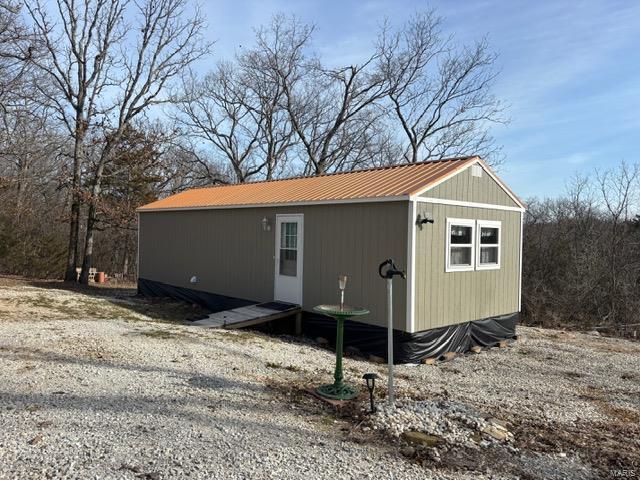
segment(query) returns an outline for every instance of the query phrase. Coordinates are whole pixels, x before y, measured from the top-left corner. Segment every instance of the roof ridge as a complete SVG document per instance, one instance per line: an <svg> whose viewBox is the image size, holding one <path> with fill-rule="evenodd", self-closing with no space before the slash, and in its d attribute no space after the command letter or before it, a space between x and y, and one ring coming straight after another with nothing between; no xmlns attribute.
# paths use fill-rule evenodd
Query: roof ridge
<svg viewBox="0 0 640 480"><path fill-rule="evenodd" d="M179 193L190 191L246 185L251 185L265 183L273 183L291 180L310 178L317 178L352 174L372 171L389 170L399 168L435 163L453 162L460 161L466 161L475 158L481 158L477 155L471 155L467 156L453 157L434 160L425 160L418 162L408 162L396 164L379 166L353 170L325 173L318 175L296 175L291 177L270 179L250 181L239 183L231 183L219 184L190 188Z"/></svg>

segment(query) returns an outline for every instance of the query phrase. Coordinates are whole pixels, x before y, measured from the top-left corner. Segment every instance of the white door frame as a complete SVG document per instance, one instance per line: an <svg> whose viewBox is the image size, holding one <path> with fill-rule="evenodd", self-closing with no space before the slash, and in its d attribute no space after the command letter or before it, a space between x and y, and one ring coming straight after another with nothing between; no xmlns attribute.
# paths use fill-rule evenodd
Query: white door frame
<svg viewBox="0 0 640 480"><path fill-rule="evenodd" d="M276 214L275 234L274 277L274 300L288 302L302 305L303 299L303 275L304 253L304 214L300 213L294 214ZM298 225L297 232L297 264L296 277L284 276L279 275L280 252L281 238L281 222L296 221ZM291 290L291 296L282 295L282 291L278 294L279 283L281 287L286 289L286 285L281 285L283 282L288 284Z"/></svg>

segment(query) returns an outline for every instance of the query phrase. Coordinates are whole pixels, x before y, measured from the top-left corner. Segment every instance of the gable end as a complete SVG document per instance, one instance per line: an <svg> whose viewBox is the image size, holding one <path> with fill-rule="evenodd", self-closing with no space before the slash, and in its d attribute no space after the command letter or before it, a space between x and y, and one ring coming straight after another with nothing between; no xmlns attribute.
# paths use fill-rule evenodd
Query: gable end
<svg viewBox="0 0 640 480"><path fill-rule="evenodd" d="M463 169L451 177L419 194L419 197L426 198L433 198L461 202L468 202L514 208L522 208L523 206L516 201L509 192L496 181L485 166L478 162Z"/></svg>

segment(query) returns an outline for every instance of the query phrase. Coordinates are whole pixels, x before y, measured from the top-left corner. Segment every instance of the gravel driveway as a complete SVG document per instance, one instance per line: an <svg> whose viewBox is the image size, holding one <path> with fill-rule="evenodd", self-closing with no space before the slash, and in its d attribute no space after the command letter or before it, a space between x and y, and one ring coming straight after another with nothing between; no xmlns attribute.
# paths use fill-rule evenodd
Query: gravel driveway
<svg viewBox="0 0 640 480"><path fill-rule="evenodd" d="M324 416L302 414L264 385L265 373L274 374L263 362L270 352L282 352L282 341L262 337L255 339L242 333L210 333L183 327L109 321L59 321L54 323L18 322L2 324L0 338L3 379L0 389L0 478L176 478L188 476L195 478L392 478L417 478L425 474L420 467L403 460L392 448L348 442L342 438L340 426Z"/></svg>
<svg viewBox="0 0 640 480"><path fill-rule="evenodd" d="M114 318L103 319L114 308L127 310L126 300L110 298L90 298L95 316L64 318L67 306L81 304L85 295L37 287L0 287L0 478L221 478L246 479L275 478L394 478L595 478L638 459L637 421L640 410L640 346L636 343L561 332L520 328L521 340L512 348L496 349L435 366L398 366L399 395L404 402L439 400L462 402L506 422L516 440L507 449L467 452L452 449L439 465L403 456L395 427L395 437L373 418L341 416L301 392L301 388L331 378L333 354L313 343L243 331L217 331L154 321L154 313L137 307L133 315L112 312ZM384 367L361 360L345 359L346 376L354 382L367 370L384 374ZM461 452L478 466L454 462ZM616 465L615 451L627 451Z"/></svg>

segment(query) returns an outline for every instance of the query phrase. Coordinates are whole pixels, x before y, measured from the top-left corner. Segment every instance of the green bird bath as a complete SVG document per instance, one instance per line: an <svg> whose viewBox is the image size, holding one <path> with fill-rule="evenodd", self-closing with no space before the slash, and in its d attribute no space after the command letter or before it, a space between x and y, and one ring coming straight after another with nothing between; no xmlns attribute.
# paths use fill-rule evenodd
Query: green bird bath
<svg viewBox="0 0 640 480"><path fill-rule="evenodd" d="M348 400L356 397L358 393L357 389L344 383L344 379L342 366L343 356L343 346L344 320L350 318L369 314L368 310L361 308L356 308L347 306L333 305L319 305L314 307L314 311L331 317L335 319L337 324L336 345L336 363L334 377L334 383L320 386L315 391L320 395L327 398L339 400Z"/></svg>

